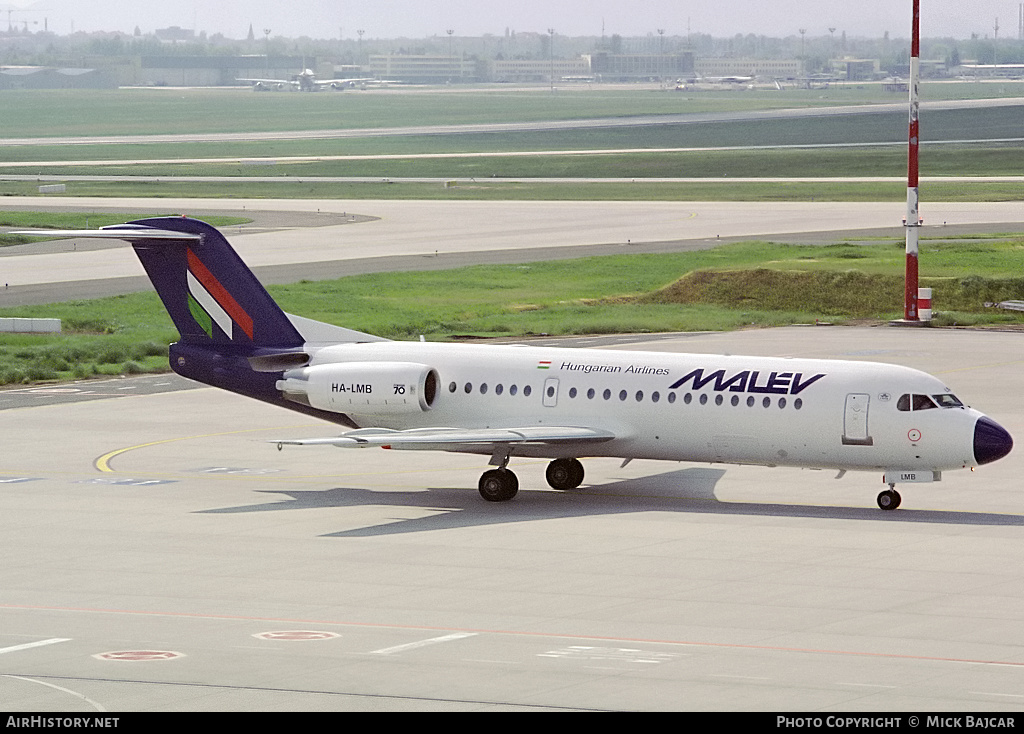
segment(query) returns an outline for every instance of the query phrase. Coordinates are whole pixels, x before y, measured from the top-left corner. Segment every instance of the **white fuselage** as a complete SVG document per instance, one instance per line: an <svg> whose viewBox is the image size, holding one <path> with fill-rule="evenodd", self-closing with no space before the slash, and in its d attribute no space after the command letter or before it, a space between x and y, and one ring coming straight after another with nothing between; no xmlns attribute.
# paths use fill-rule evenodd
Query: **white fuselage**
<svg viewBox="0 0 1024 734"><path fill-rule="evenodd" d="M950 396L949 389L936 378L911 368L867 362L484 345L459 345L417 342L379 342L325 347L315 351L311 366L354 363L407 363L431 367L439 379L431 408L397 415L382 415L360 405L363 395L346 393L332 395L330 409L348 414L361 426L401 430L445 426L488 428L507 426L575 426L606 430L616 438L586 446L585 454L595 456L863 470L947 470L976 465L972 443L979 412L960 405L913 411L896 407L903 395ZM580 446L517 446L515 455L551 458L580 455Z"/></svg>

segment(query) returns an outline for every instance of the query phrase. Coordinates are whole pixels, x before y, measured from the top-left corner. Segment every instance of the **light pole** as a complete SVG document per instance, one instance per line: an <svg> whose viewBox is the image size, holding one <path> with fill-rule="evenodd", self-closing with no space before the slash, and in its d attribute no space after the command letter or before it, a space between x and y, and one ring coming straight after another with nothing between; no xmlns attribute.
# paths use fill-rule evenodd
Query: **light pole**
<svg viewBox="0 0 1024 734"><path fill-rule="evenodd" d="M266 66L268 77L269 75L269 61L270 57L269 40L269 36L272 30L266 27L263 31L265 35L266 61Z"/></svg>
<svg viewBox="0 0 1024 734"><path fill-rule="evenodd" d="M449 82L450 84L454 75L453 70L453 54L452 37L455 29L447 29L446 32L448 36L449 40L449 56L448 60L449 72Z"/></svg>
<svg viewBox="0 0 1024 734"><path fill-rule="evenodd" d="M555 29L553 28L548 28L548 32L550 37L549 44L550 77L550 84L551 92L554 93L554 71L553 52L553 48Z"/></svg>

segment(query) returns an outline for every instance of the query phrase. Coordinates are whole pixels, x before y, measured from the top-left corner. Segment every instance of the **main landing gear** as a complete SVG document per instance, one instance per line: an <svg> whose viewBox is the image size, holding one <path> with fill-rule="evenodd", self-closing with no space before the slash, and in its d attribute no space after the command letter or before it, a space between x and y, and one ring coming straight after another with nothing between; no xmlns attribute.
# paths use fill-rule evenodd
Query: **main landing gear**
<svg viewBox="0 0 1024 734"><path fill-rule="evenodd" d="M493 502L504 502L513 499L518 492L519 486L518 478L512 471L506 468L507 457L501 467L487 471L481 476L478 486L480 494L485 500ZM584 468L576 458L564 458L552 461L548 466L546 472L547 483L555 490L571 490L580 486L584 477Z"/></svg>
<svg viewBox="0 0 1024 734"><path fill-rule="evenodd" d="M897 509L900 505L901 501L901 496L895 489L895 484L889 483L889 489L880 493L877 498L877 505L883 510L889 511Z"/></svg>

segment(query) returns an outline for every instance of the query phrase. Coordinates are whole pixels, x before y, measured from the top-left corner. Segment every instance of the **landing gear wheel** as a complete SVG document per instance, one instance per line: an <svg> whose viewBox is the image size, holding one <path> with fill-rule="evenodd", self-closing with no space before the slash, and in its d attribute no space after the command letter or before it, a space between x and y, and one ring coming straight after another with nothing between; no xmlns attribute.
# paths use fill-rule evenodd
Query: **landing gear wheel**
<svg viewBox="0 0 1024 734"><path fill-rule="evenodd" d="M501 502L508 501L514 498L518 492L519 486L518 479L512 471L503 468L489 470L481 476L478 487L481 495L485 500L492 502Z"/></svg>
<svg viewBox="0 0 1024 734"><path fill-rule="evenodd" d="M897 509L900 505L901 501L901 495L893 488L880 493L877 498L877 505L883 510L889 511Z"/></svg>
<svg viewBox="0 0 1024 734"><path fill-rule="evenodd" d="M546 478L549 485L555 490L570 490L579 487L584 477L584 469L581 463L575 458L557 459L549 464L546 470Z"/></svg>

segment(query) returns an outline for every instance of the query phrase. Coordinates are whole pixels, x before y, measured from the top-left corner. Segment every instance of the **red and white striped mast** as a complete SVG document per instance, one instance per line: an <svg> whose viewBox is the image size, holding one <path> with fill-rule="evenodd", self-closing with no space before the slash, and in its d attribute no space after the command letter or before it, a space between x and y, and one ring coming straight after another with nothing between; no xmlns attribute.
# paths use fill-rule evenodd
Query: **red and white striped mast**
<svg viewBox="0 0 1024 734"><path fill-rule="evenodd" d="M912 322L919 322L918 290L919 231L921 222L919 215L919 172L918 163L919 129L920 15L920 0L912 0L913 7L911 55L910 60L910 98L907 205L905 222L906 234L905 303L904 320Z"/></svg>

